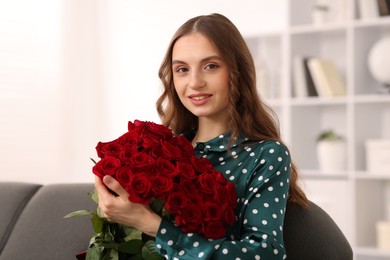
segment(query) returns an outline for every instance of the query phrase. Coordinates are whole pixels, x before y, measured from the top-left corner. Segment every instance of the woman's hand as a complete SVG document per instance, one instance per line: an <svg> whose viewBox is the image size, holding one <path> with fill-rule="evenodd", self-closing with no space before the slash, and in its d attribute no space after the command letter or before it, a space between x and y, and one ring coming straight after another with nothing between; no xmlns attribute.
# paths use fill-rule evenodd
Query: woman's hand
<svg viewBox="0 0 390 260"><path fill-rule="evenodd" d="M104 176L103 180L96 176L95 177L95 187L98 193L99 201L99 207L104 214L106 218L113 222L133 227L148 235L155 237L161 222L161 217L156 214L147 206L137 203L130 202L128 198L130 196L127 192L115 179L110 176ZM119 196L114 196L107 188L115 192Z"/></svg>

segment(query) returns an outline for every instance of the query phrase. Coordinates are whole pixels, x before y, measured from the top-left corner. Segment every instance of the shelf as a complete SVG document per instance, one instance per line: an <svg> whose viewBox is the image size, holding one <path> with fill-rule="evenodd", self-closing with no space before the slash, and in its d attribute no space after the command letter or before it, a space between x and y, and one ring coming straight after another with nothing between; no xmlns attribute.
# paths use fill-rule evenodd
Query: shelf
<svg viewBox="0 0 390 260"><path fill-rule="evenodd" d="M355 249L355 254L358 256L364 256L375 257L379 257L389 259L390 257L390 249L389 251L381 250L378 249L373 247L359 247Z"/></svg>
<svg viewBox="0 0 390 260"><path fill-rule="evenodd" d="M341 97L316 97L296 98L292 98L292 100L291 105L296 106L304 106L323 105L343 105L347 103L347 97L343 96Z"/></svg>
<svg viewBox="0 0 390 260"><path fill-rule="evenodd" d="M358 180L364 180L371 181L369 180L376 181L390 181L390 174L380 174L382 173L375 174L371 174L365 171L358 171L357 173L356 171L355 178Z"/></svg>
<svg viewBox="0 0 390 260"><path fill-rule="evenodd" d="M296 106L300 106L323 105L336 105L345 104L349 102L353 102L357 104L367 104L390 103L390 94L362 94L353 96L350 97L346 96L326 97L320 97L316 96L299 98L295 97L291 98L291 105ZM279 100L272 100L272 102L281 104L280 103L283 101Z"/></svg>
<svg viewBox="0 0 390 260"><path fill-rule="evenodd" d="M333 32L342 32L346 30L346 24L327 24L318 26L318 25L309 24L307 25L303 25L291 27L290 31L291 35L308 34L319 34Z"/></svg>
<svg viewBox="0 0 390 260"><path fill-rule="evenodd" d="M378 103L390 103L390 94L368 94L366 95L358 95L354 96L354 101L359 104L363 104Z"/></svg>
<svg viewBox="0 0 390 260"><path fill-rule="evenodd" d="M368 67L368 55L373 45L380 39L390 34L390 16L366 20L355 19L358 12L357 0L327 1L331 6L330 10L341 11L336 6L345 3L344 21L331 23L337 19L321 25L312 24L311 10L317 0L287 0L289 13L285 30L276 33L253 35L249 35L250 47L257 61L266 62L268 76L264 79L271 91L271 95L264 96L266 101L276 112L280 120L282 137L288 144L303 183L303 187L309 198L319 203L332 217L344 233L352 246L357 260L375 260L390 259L390 253L376 249L376 237L375 224L387 216L385 209L390 203L390 174L367 173L366 156L366 141L370 139L390 139L390 93L381 93L382 85L373 78ZM293 67L298 57L319 57L333 62L346 86L346 95L333 97L295 97L297 86L302 81L296 80ZM347 171L322 172L319 168L316 142L320 131L331 129L347 138Z"/></svg>
<svg viewBox="0 0 390 260"><path fill-rule="evenodd" d="M386 17L380 17L371 19L361 20L362 19L355 20L353 24L355 28L361 28L374 27L389 26L390 24L390 16Z"/></svg>
<svg viewBox="0 0 390 260"><path fill-rule="evenodd" d="M344 171L340 172L341 171L333 172L326 172L326 173L320 170L312 169L314 170L304 169L300 171L300 177L301 175L303 179L314 179L321 180L325 179L330 180L338 180L336 179L343 180L347 180L348 178L348 172Z"/></svg>

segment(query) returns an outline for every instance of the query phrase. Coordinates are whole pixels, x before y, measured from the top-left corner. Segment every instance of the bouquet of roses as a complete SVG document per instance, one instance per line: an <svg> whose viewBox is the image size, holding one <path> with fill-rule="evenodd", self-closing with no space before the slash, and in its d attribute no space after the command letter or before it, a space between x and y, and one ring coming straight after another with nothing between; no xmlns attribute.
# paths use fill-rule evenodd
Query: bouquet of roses
<svg viewBox="0 0 390 260"><path fill-rule="evenodd" d="M99 160L93 167L93 173L102 178L106 175L114 177L128 192L130 201L147 205L160 216L169 218L177 224L184 232L202 234L205 238L215 239L224 237L228 226L232 225L235 219L234 212L236 205L236 194L234 184L227 181L221 173L215 170L208 159L196 157L191 143L183 136L174 136L170 129L162 125L150 122L136 120L128 123L128 132L110 142L99 142L96 148ZM89 248L86 254L88 259L164 259L154 250L154 238L149 237L136 229L108 221L98 209L94 211L81 210L71 213L66 217L80 216L92 213L92 222L96 235L92 237ZM91 197L98 203L97 193L92 193Z"/></svg>

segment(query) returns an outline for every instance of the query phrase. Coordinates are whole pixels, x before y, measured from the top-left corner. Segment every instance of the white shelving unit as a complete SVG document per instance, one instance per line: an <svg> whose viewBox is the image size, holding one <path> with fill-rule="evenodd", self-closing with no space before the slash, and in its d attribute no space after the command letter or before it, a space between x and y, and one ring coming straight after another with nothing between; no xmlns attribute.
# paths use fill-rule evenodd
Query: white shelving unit
<svg viewBox="0 0 390 260"><path fill-rule="evenodd" d="M367 64L368 53L373 44L386 34L390 34L390 16L387 16L364 20L359 17L357 0L328 0L331 9L339 11L324 25L313 25L310 11L317 0L288 0L288 24L285 30L269 34L250 35L246 39L254 57L257 68L259 90L279 116L283 138L292 150L293 158L300 170L303 186L307 191L309 198L324 208L333 218L343 231L353 247L355 259L363 260L377 260L390 259L390 252L377 249L375 223L387 219L387 208L390 203L390 173L381 175L368 172L366 168L365 153L365 140L373 138L390 139L390 94L378 94L380 85L370 74ZM315 56L329 59L335 64L347 87L346 96L327 98L319 97L295 98L292 91L292 60L295 55ZM332 129L346 136L347 146L347 170L339 172L323 172L319 170L316 152L316 139L321 130Z"/></svg>

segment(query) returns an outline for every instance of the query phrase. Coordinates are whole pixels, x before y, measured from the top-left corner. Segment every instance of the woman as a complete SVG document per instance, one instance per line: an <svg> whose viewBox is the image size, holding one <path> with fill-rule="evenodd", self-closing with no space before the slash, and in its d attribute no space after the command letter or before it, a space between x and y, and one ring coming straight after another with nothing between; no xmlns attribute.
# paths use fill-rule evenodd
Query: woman
<svg viewBox="0 0 390 260"><path fill-rule="evenodd" d="M112 221L135 227L145 233L156 237L156 246L160 253L170 259L286 259L286 254L283 241L283 225L285 209L287 201L305 206L307 199L297 183L297 172L292 162L287 147L282 143L277 124L272 116L271 112L259 98L256 88L255 69L252 57L243 38L235 26L225 17L219 14L211 14L190 19L180 27L173 37L159 71L159 75L165 90L157 102L157 109L164 125L168 126L177 134L184 134L194 145L196 155L208 158L217 170L236 185L237 197L236 220L223 239L209 240L197 234L185 234L168 219L162 219L145 206L129 202L127 192L113 179L106 176L102 181L96 177L96 188L99 194L99 206L107 218ZM116 198L108 191L106 186L120 195Z"/></svg>

